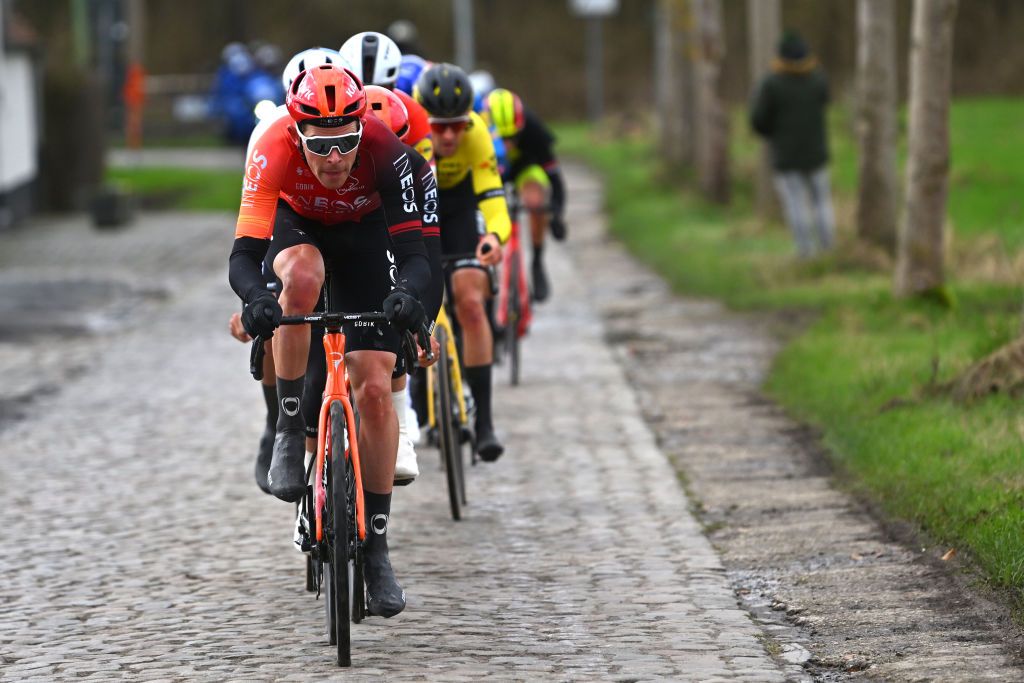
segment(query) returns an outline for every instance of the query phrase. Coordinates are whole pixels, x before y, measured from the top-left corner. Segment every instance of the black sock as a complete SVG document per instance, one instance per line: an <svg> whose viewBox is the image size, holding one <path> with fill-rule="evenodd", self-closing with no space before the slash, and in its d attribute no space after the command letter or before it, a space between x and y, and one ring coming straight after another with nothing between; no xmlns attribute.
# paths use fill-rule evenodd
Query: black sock
<svg viewBox="0 0 1024 683"><path fill-rule="evenodd" d="M543 251L544 245L542 243L533 245L533 262L541 262L543 255Z"/></svg>
<svg viewBox="0 0 1024 683"><path fill-rule="evenodd" d="M478 433L484 431L493 431L491 415L491 364L465 368L465 377L470 387L476 408L476 429Z"/></svg>
<svg viewBox="0 0 1024 683"><path fill-rule="evenodd" d="M366 521L366 530L367 534L365 546L368 552L375 548L383 547L386 552L387 546L387 530L389 519L392 493L380 494L364 490L364 498Z"/></svg>
<svg viewBox="0 0 1024 683"><path fill-rule="evenodd" d="M279 414L277 392L276 385L261 384L267 410L266 425L268 429L272 431L276 430L276 426Z"/></svg>
<svg viewBox="0 0 1024 683"><path fill-rule="evenodd" d="M304 431L304 421L301 409L303 390L306 376L302 375L295 379L288 380L277 377L277 393L279 401L280 410L277 421L277 431L292 430Z"/></svg>

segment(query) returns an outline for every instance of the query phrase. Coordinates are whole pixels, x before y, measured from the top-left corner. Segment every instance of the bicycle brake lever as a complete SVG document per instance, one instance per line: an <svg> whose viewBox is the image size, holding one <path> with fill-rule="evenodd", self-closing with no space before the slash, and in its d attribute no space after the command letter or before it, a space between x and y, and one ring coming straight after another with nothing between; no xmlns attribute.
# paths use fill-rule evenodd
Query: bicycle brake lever
<svg viewBox="0 0 1024 683"><path fill-rule="evenodd" d="M422 325L418 332L418 338L420 347L424 349L425 357L428 362L434 362L434 355L432 350L431 337L427 330L426 325Z"/></svg>
<svg viewBox="0 0 1024 683"><path fill-rule="evenodd" d="M254 379L258 381L263 380L263 362L265 354L264 343L261 336L256 336L253 340L250 355L250 372Z"/></svg>

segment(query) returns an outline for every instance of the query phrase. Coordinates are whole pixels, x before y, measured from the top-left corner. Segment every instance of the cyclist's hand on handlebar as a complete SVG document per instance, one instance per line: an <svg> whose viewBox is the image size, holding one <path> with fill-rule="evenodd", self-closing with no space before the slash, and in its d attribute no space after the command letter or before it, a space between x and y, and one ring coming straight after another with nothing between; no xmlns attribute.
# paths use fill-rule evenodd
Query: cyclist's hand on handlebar
<svg viewBox="0 0 1024 683"><path fill-rule="evenodd" d="M497 265L501 260L501 244L497 236L493 233L487 233L480 241L477 247L476 256L482 265L487 266Z"/></svg>
<svg viewBox="0 0 1024 683"><path fill-rule="evenodd" d="M419 347L418 363L420 367L428 367L436 363L439 356L440 346L437 340L432 335L429 339L431 354L429 358L428 357L425 349Z"/></svg>
<svg viewBox="0 0 1024 683"><path fill-rule="evenodd" d="M273 337L274 331L280 323L283 314L282 309L274 295L269 292L260 290L244 306L241 316L241 322L245 331L252 337L260 336L265 340Z"/></svg>
<svg viewBox="0 0 1024 683"><path fill-rule="evenodd" d="M232 337L241 342L248 342L252 340L252 338L246 331L242 323L240 313L233 313L229 321L229 331Z"/></svg>
<svg viewBox="0 0 1024 683"><path fill-rule="evenodd" d="M426 315L422 306L415 296L400 284L386 297L383 303L383 310L388 320L397 328L402 331L414 331L420 329L426 321Z"/></svg>

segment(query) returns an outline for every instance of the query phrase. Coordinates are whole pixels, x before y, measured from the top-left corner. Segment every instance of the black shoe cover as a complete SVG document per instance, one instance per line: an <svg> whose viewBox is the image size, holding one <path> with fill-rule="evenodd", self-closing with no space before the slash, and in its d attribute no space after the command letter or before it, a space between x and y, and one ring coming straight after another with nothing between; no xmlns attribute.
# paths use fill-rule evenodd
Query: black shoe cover
<svg viewBox="0 0 1024 683"><path fill-rule="evenodd" d="M276 433L272 427L267 427L261 437L255 467L255 479L260 489L265 493L269 494L271 493L268 481L268 472L271 465L274 444Z"/></svg>
<svg viewBox="0 0 1024 683"><path fill-rule="evenodd" d="M388 618L392 617L403 611L406 605L406 595L404 590L398 583L391 566L386 546L376 540L371 547L369 544L364 554L364 573L367 591L367 610L372 615Z"/></svg>
<svg viewBox="0 0 1024 683"><path fill-rule="evenodd" d="M548 299L550 294L549 285L542 261L538 258L532 262L532 279L533 297L535 301L542 302Z"/></svg>
<svg viewBox="0 0 1024 683"><path fill-rule="evenodd" d="M305 434L303 429L281 431L277 433L274 444L272 460L268 473L268 480L270 492L279 499L291 502L299 501L306 489L304 464L305 444Z"/></svg>
<svg viewBox="0 0 1024 683"><path fill-rule="evenodd" d="M494 462L504 453L504 447L498 440L492 429L482 429L478 428L476 444L476 450L482 460L486 462Z"/></svg>

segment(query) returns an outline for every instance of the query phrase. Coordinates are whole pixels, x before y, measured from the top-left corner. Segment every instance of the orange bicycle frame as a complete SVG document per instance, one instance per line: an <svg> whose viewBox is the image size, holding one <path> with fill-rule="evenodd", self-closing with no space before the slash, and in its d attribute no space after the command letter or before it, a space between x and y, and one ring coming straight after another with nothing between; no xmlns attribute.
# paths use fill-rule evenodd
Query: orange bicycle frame
<svg viewBox="0 0 1024 683"><path fill-rule="evenodd" d="M327 378L319 418L318 438L314 479L314 491L315 535L317 543L323 540L323 513L326 503L326 493L323 487L323 474L326 463L326 450L332 436L330 432L330 405L336 400L340 400L344 409L348 434L348 446L345 457L351 459L355 488L356 515L359 540L365 540L364 499L354 412L351 403L344 356L345 346L345 335L341 332L328 332L322 337L327 363Z"/></svg>

